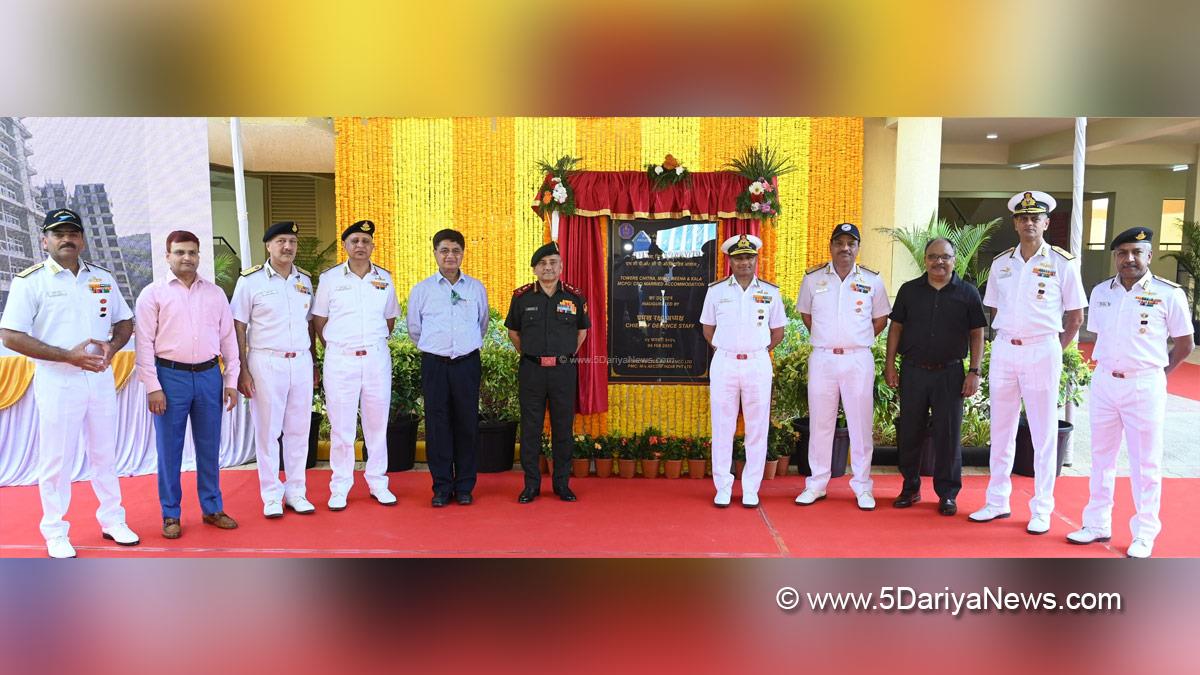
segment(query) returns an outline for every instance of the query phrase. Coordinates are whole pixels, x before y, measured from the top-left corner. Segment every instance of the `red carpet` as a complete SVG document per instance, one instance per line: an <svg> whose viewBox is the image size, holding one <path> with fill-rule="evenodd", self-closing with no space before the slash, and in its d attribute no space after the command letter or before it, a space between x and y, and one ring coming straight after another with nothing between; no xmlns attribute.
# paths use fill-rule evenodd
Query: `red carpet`
<svg viewBox="0 0 1200 675"><path fill-rule="evenodd" d="M262 518L255 471L222 471L222 483L226 509L242 526L234 532L201 525L194 490L194 474L186 474L182 538L171 542L161 537L155 475L121 479L129 524L144 539L140 546L123 548L102 540L94 516L97 502L87 482L74 483L71 538L81 557L339 557L343 556L542 557L1122 557L1130 538L1127 523L1132 512L1127 479L1118 479L1113 541L1106 545L1076 546L1065 543L1064 535L1077 527L1087 496L1087 478L1060 478L1051 533L1036 537L1024 533L1032 479L1015 478L1011 519L982 524L968 522L965 515L982 504L987 476L965 476L958 517L938 517L932 489L926 482L924 502L904 511L889 506L899 487L899 476L877 476L875 492L880 508L870 513L857 510L844 477L833 481L828 498L806 508L792 504L802 485L797 475L764 483L761 508L745 510L737 501L727 510L713 508L711 480L590 478L571 482L581 501L569 505L551 495L548 478L543 480L543 496L529 506L515 503L523 479L518 472L481 476L472 507L430 508L430 476L422 471L391 474L391 488L401 500L397 507L384 507L371 500L359 474L346 511L335 513L326 510L329 471L309 471L309 497L319 507L316 514L302 517L289 511L281 520ZM1200 479L1165 479L1163 513L1164 529L1155 547L1155 557L1200 557L1200 528L1192 515L1200 510ZM38 528L41 511L36 487L0 488L0 556L41 558L46 553Z"/></svg>
<svg viewBox="0 0 1200 675"><path fill-rule="evenodd" d="M1184 362L1171 372L1167 379L1167 390L1171 394L1200 401L1200 365ZM1080 343L1079 346L1082 353L1090 360L1095 343Z"/></svg>

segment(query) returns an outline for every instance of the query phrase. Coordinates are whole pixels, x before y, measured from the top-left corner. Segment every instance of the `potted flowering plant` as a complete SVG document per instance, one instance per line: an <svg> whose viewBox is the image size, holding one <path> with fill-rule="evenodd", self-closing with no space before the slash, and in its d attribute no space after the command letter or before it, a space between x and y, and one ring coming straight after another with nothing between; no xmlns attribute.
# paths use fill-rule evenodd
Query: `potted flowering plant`
<svg viewBox="0 0 1200 675"><path fill-rule="evenodd" d="M641 434L640 453L643 478L657 478L659 466L662 455L664 438L658 429L650 427Z"/></svg>
<svg viewBox="0 0 1200 675"><path fill-rule="evenodd" d="M705 437L689 438L686 448L688 467L688 474L690 478L697 479L701 479L705 477L708 460L711 456L711 442L709 438Z"/></svg>
<svg viewBox="0 0 1200 675"><path fill-rule="evenodd" d="M633 478L636 472L636 468L638 456L638 445L635 439L631 439L627 437L621 437L614 440L614 445L616 452L619 476L622 478Z"/></svg>
<svg viewBox="0 0 1200 675"><path fill-rule="evenodd" d="M574 436L574 444L572 456L572 473L575 478L583 478L589 476L594 439L588 435L584 434Z"/></svg>
<svg viewBox="0 0 1200 675"><path fill-rule="evenodd" d="M776 461L776 468L773 475L781 477L786 476L790 463L790 456L795 449L796 439L796 433L793 429L773 423L768 432L768 463L773 457Z"/></svg>
<svg viewBox="0 0 1200 675"><path fill-rule="evenodd" d="M553 453L550 435L543 434L541 437L539 463L539 470L543 473L552 475L553 471Z"/></svg>
<svg viewBox="0 0 1200 675"><path fill-rule="evenodd" d="M736 435L733 441L733 451L732 455L734 467L734 475L735 479L740 479L746 463L746 451L744 443L744 436Z"/></svg>
<svg viewBox="0 0 1200 675"><path fill-rule="evenodd" d="M691 175L686 168L671 154L667 154L661 165L651 164L646 164L647 176L652 188L656 191L660 191L681 182L691 184Z"/></svg>
<svg viewBox="0 0 1200 675"><path fill-rule="evenodd" d="M663 444L664 472L666 477L670 479L675 479L680 477L682 470L682 465L686 455L685 440L677 437L668 437Z"/></svg>
<svg viewBox="0 0 1200 675"><path fill-rule="evenodd" d="M738 212L751 214L753 218L761 220L775 218L780 214L781 210L778 194L778 177L797 170L788 158L780 157L774 149L767 147L760 151L757 147L750 147L742 155L731 160L726 166L739 175L751 181L744 192L739 195L736 203Z"/></svg>
<svg viewBox="0 0 1200 675"><path fill-rule="evenodd" d="M597 477L607 478L611 476L613 467L614 457L614 452L611 435L592 439L592 452L596 468L596 473Z"/></svg>

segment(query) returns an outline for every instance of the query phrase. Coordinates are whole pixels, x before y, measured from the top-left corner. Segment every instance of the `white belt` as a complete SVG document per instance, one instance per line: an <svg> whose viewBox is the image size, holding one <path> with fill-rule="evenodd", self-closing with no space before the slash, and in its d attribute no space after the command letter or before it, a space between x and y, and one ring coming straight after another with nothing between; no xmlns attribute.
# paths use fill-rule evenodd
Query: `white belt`
<svg viewBox="0 0 1200 675"><path fill-rule="evenodd" d="M997 338L1012 345L1021 346L1027 346L1047 342L1058 339L1058 334L1052 333L1026 337L1019 337L1010 333L1000 333Z"/></svg>
<svg viewBox="0 0 1200 675"><path fill-rule="evenodd" d="M264 355L280 358L295 358L308 353L308 350L287 351L283 351L267 349L252 348L250 351Z"/></svg>
<svg viewBox="0 0 1200 675"><path fill-rule="evenodd" d="M814 346L813 349L816 350L838 355L846 354L868 350L868 347L853 346L851 347L820 347Z"/></svg>
<svg viewBox="0 0 1200 675"><path fill-rule="evenodd" d="M736 352L718 348L717 353L725 358L740 360L744 360L762 358L766 357L768 352L765 348L757 351L745 352Z"/></svg>
<svg viewBox="0 0 1200 675"><path fill-rule="evenodd" d="M1164 369L1160 367L1152 367L1134 370L1121 370L1119 371L1098 365L1097 369L1100 373L1105 374L1118 379L1135 379L1163 372Z"/></svg>

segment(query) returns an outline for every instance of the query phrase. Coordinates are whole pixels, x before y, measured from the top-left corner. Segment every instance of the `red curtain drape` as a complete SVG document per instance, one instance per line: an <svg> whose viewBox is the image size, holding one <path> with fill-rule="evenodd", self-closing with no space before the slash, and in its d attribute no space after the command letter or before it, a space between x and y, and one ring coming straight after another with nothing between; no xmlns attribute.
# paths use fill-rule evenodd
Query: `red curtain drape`
<svg viewBox="0 0 1200 675"><path fill-rule="evenodd" d="M580 357L576 407L579 414L594 414L608 411L607 324L607 295L604 252L604 238L608 235L604 217L561 216L558 242L563 261L563 281L580 289L586 298L591 324L587 337L578 353Z"/></svg>
<svg viewBox="0 0 1200 675"><path fill-rule="evenodd" d="M604 215L614 219L655 218L690 218L698 220L711 220L737 217L736 204L738 195L745 191L750 181L732 172L694 173L690 182L681 182L660 191L654 191L645 173L637 171L607 172L584 171L569 176L568 181L575 194L576 215L592 217ZM744 219L750 214L741 214Z"/></svg>

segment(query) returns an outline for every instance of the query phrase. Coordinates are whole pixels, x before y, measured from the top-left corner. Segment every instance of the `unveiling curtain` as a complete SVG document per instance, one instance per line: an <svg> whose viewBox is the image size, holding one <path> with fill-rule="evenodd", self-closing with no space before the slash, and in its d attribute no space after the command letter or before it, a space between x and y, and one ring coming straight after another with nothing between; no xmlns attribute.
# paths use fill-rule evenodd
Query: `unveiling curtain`
<svg viewBox="0 0 1200 675"><path fill-rule="evenodd" d="M593 414L608 411L607 324L605 238L607 234L607 217L563 216L560 221L559 244L564 266L562 280L580 289L586 298L592 326L579 352L580 358L576 407L579 414Z"/></svg>
<svg viewBox="0 0 1200 675"><path fill-rule="evenodd" d="M684 181L657 192L652 188L645 172L637 171L610 172L584 171L572 175L567 179L575 193L576 215L589 217L604 216L620 220L640 218L664 219L673 218L690 218L696 220L715 220L723 218L749 218L750 214L739 214L736 209L737 196L745 191L750 181L732 172L693 173L690 182Z"/></svg>

